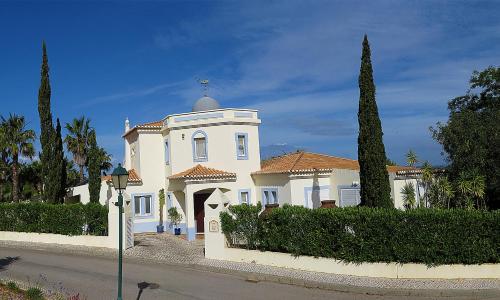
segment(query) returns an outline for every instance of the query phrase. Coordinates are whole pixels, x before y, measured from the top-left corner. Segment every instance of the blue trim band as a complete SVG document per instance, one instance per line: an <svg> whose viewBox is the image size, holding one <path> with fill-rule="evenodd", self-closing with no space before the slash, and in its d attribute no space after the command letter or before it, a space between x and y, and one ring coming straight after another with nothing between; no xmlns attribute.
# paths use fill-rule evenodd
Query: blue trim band
<svg viewBox="0 0 500 300"><path fill-rule="evenodd" d="M205 113L207 114L191 115L193 116L178 117L174 119L175 122L179 122L197 120L207 119L216 118L223 118L225 114L221 113Z"/></svg>
<svg viewBox="0 0 500 300"><path fill-rule="evenodd" d="M187 228L187 237L188 241L192 241L195 240L196 236L196 229L194 228Z"/></svg>
<svg viewBox="0 0 500 300"><path fill-rule="evenodd" d="M246 204L250 205L252 203L251 198L251 189L239 189L238 192L238 196L239 204L243 204L241 195L243 192L247 192L248 194L247 202L248 201Z"/></svg>

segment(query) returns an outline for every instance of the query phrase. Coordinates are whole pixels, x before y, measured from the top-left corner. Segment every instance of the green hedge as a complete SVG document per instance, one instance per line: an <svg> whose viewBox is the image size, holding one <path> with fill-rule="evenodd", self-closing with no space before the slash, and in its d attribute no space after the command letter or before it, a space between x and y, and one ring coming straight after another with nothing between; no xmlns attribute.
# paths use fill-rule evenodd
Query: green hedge
<svg viewBox="0 0 500 300"><path fill-rule="evenodd" d="M99 204L90 203L85 205L81 204L50 204L38 202L32 202L30 203L0 203L0 231L26 232L49 233L68 235L80 235L84 234L99 235L107 235L107 222L108 208ZM83 231L86 227L86 233Z"/></svg>
<svg viewBox="0 0 500 300"><path fill-rule="evenodd" d="M242 241L246 248L289 253L297 256L304 255L319 257L329 257L350 262L375 262L424 263L429 265L448 264L500 263L500 211L422 209L405 211L393 209L377 209L362 207L323 209L311 209L295 206L286 206L272 210L268 215L259 219L255 207L242 205L229 208L230 213L225 212L221 213L222 230L234 247L241 247ZM245 226L240 223L247 223L250 215L255 226ZM247 235L253 237L248 243ZM244 215L245 219L239 218Z"/></svg>

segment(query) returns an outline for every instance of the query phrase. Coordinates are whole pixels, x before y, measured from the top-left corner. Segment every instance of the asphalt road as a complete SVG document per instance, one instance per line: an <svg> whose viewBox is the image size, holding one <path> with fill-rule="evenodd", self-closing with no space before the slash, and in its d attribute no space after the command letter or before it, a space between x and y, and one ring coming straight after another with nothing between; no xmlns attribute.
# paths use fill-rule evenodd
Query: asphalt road
<svg viewBox="0 0 500 300"><path fill-rule="evenodd" d="M269 282L251 282L240 276L223 274L175 265L145 263L125 260L124 265L124 286L123 299L236 299L240 300L249 299L281 299L285 300L306 299L354 299L358 300L369 299L436 299L437 294L432 297L419 297L385 296L369 294L361 291L342 292L309 288ZM62 289L67 292L84 294L87 299L116 299L116 278L117 268L115 259L71 254L50 253L45 250L4 248L0 246L0 279L14 279L41 285L48 289L55 290Z"/></svg>

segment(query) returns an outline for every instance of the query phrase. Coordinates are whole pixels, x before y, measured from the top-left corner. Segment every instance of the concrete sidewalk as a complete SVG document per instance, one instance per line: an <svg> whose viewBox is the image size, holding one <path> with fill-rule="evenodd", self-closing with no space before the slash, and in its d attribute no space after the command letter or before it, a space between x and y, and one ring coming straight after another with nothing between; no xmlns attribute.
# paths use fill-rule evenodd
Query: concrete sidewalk
<svg viewBox="0 0 500 300"><path fill-rule="evenodd" d="M314 288L350 292L355 290L377 295L410 295L427 297L434 296L452 297L467 295L471 297L495 295L495 297L500 297L500 280L490 279L456 280L401 279L374 278L329 274L273 267L246 263L242 263L205 259L203 255L203 239L189 242L170 234L136 234L136 247L125 250L125 257L131 261L157 262L168 264L183 265L197 269L241 276L252 282L265 281L283 283ZM17 247L26 247L61 253L77 253L81 255L112 257L116 256L116 252L109 249L66 246L47 244L36 244L5 242L0 246Z"/></svg>

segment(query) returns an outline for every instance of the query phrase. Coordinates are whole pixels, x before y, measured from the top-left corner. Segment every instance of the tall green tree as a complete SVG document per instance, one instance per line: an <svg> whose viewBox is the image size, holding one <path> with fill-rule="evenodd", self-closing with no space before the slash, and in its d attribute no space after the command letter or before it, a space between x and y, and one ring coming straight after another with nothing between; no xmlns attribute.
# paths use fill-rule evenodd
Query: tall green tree
<svg viewBox="0 0 500 300"><path fill-rule="evenodd" d="M25 118L11 113L8 119L1 117L2 126L6 141L6 150L12 161L11 165L12 171L12 199L15 203L19 201L19 160L21 156L32 158L34 154L34 148L33 143L36 137L35 131L26 128Z"/></svg>
<svg viewBox="0 0 500 300"><path fill-rule="evenodd" d="M111 155L107 153L107 152L104 148L100 147L99 148L99 153L100 165L100 169L102 172L106 172L110 170L112 167L112 162L111 164L112 159Z"/></svg>
<svg viewBox="0 0 500 300"><path fill-rule="evenodd" d="M5 129L0 123L0 202L3 201L4 195L5 185L7 182L7 178L9 171L10 166L9 165L9 156L7 150L7 143Z"/></svg>
<svg viewBox="0 0 500 300"><path fill-rule="evenodd" d="M84 182L84 168L87 163L89 143L89 135L91 131L90 120L82 116L81 118L77 118L73 119L72 123L66 123L66 128L68 132L64 140L67 146L67 149L72 153L73 157L73 161L79 166L79 170L80 182Z"/></svg>
<svg viewBox="0 0 500 300"><path fill-rule="evenodd" d="M448 169L450 179L456 186L458 181L464 182L462 174L475 174L485 179L485 191L484 200L490 209L500 209L500 67L489 67L481 72L473 72L468 90L465 95L454 98L448 102L449 118L446 123L438 123L436 127L431 129L433 136L442 146L450 164Z"/></svg>
<svg viewBox="0 0 500 300"><path fill-rule="evenodd" d="M391 196L391 192L388 173L386 166L387 159L384 145L382 139L383 134L377 106L375 98L375 83L374 85L370 48L366 34L364 37L359 80L360 97L359 102L358 120L359 124L358 147L358 159L360 167L361 204L366 206L390 208L394 206Z"/></svg>
<svg viewBox="0 0 500 300"><path fill-rule="evenodd" d="M89 134L89 138L88 165L88 170L89 182L88 186L90 198L90 202L99 203L99 197L101 185L101 156L100 149L97 144L95 131L91 130Z"/></svg>
<svg viewBox="0 0 500 300"><path fill-rule="evenodd" d="M41 163L38 161L33 161L22 164L20 170L20 191L23 199L38 200L40 196L42 191L41 172Z"/></svg>
<svg viewBox="0 0 500 300"><path fill-rule="evenodd" d="M40 139L41 151L39 155L42 167L42 178L43 186L46 187L51 184L48 175L51 164L53 148L53 143L52 143L54 132L51 110L51 90L49 76L49 69L48 60L45 42L42 42L42 54L41 81L38 96L38 107L40 122Z"/></svg>
<svg viewBox="0 0 500 300"><path fill-rule="evenodd" d="M52 137L52 153L48 171L47 176L48 179L45 188L45 198L48 202L53 203L63 203L66 192L66 167L64 157L64 152L62 139L61 132L61 127L59 119L57 121L55 133Z"/></svg>

